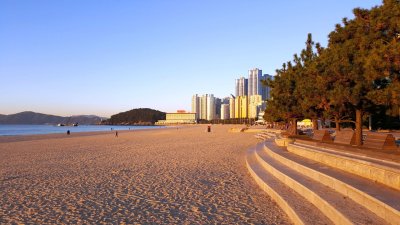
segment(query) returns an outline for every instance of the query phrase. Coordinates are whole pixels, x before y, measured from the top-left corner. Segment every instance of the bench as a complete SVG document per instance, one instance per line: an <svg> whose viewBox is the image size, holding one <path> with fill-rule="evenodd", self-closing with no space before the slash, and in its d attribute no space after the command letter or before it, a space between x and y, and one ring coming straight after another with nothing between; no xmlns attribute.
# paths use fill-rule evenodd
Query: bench
<svg viewBox="0 0 400 225"><path fill-rule="evenodd" d="M334 141L334 143L341 144L350 145L354 145L355 143L355 132L352 130L344 130L340 131L336 131L335 133L336 133Z"/></svg>
<svg viewBox="0 0 400 225"><path fill-rule="evenodd" d="M312 139L318 141L326 143L331 143L333 142L331 137L328 131L329 130L314 130L313 133L314 133Z"/></svg>
<svg viewBox="0 0 400 225"><path fill-rule="evenodd" d="M396 150L398 149L396 144L394 136L391 134L387 134L375 133L369 132L368 134L367 132L366 138L363 144L365 146L364 147L377 149L384 150Z"/></svg>

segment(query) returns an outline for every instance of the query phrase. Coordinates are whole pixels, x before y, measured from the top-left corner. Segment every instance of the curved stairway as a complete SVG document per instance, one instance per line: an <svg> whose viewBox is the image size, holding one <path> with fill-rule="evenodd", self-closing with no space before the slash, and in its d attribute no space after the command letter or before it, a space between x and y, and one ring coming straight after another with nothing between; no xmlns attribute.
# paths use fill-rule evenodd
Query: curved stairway
<svg viewBox="0 0 400 225"><path fill-rule="evenodd" d="M307 158L307 154L297 155L295 151L287 151L286 147L278 147L272 138L267 137L265 141L248 150L246 161L249 172L262 189L270 195L287 214L295 224L395 224L400 225L400 191L388 186L357 175L350 171L345 171L319 161L317 158ZM333 150L326 152L322 151L318 154L336 154ZM289 144L288 148L295 148L295 144ZM309 147L302 145L303 150ZM311 149L317 152L318 149Z"/></svg>

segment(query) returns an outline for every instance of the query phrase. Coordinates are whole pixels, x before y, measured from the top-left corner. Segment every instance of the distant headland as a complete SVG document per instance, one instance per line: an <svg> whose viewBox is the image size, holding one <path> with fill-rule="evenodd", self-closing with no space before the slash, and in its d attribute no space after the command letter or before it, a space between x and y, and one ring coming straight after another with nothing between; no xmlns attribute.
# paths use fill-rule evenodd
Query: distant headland
<svg viewBox="0 0 400 225"><path fill-rule="evenodd" d="M153 125L159 120L165 120L166 114L167 113L156 110L148 108L137 108L139 109L134 109L124 112L119 113L111 116L111 118L107 120L103 120L100 124L109 125Z"/></svg>
<svg viewBox="0 0 400 225"><path fill-rule="evenodd" d="M80 115L65 117L59 116L40 113L29 111L20 112L20 113L5 115L0 115L0 124L58 124L74 124L91 125L100 123L107 118L101 117L94 115Z"/></svg>
<svg viewBox="0 0 400 225"><path fill-rule="evenodd" d="M159 120L164 120L167 113L156 110L148 108L139 108L137 109L133 109L125 112L121 112L111 116L110 118L107 118L94 115L79 115L66 117L27 111L22 112L13 114L5 115L0 114L0 124L35 124L39 125L44 124L49 124L53 125L60 124L73 125L71 124L90 125L152 125Z"/></svg>

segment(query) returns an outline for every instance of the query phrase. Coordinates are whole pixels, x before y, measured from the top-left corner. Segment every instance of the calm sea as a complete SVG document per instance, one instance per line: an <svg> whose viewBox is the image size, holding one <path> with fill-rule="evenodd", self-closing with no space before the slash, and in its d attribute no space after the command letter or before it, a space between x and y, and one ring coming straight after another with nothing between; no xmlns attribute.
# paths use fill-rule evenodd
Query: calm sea
<svg viewBox="0 0 400 225"><path fill-rule="evenodd" d="M70 126L66 126L44 125L0 125L0 136L26 135L44 134L59 133L66 133L69 129L71 133L78 132L83 132L106 131L110 131L111 129L116 130L134 130L149 129L153 129L164 128L161 126L121 126L99 125L80 125L76 127Z"/></svg>

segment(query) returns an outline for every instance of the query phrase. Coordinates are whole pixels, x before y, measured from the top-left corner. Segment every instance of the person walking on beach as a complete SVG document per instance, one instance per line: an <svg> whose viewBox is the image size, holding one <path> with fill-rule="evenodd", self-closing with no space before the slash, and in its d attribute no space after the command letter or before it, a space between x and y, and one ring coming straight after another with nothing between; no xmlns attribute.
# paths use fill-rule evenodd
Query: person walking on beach
<svg viewBox="0 0 400 225"><path fill-rule="evenodd" d="M118 137L118 131L115 132L115 137Z"/></svg>
<svg viewBox="0 0 400 225"><path fill-rule="evenodd" d="M67 130L67 135L70 135L70 130Z"/></svg>

